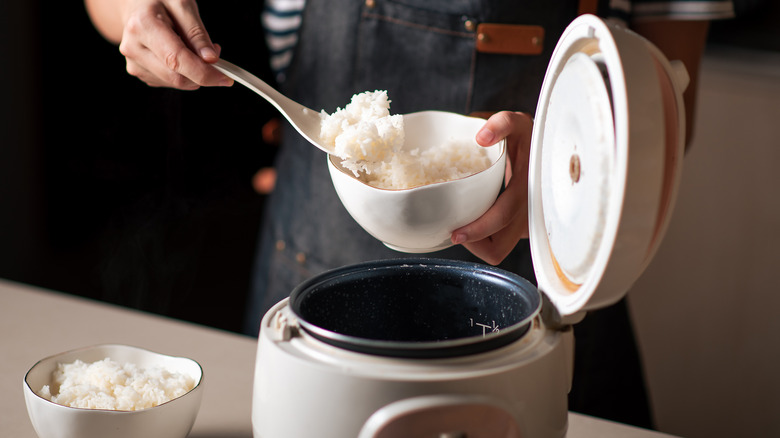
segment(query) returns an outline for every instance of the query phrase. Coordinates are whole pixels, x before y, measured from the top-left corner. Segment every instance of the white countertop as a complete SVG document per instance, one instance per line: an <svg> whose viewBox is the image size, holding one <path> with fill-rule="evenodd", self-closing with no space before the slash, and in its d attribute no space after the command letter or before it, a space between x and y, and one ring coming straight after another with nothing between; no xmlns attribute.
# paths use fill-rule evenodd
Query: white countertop
<svg viewBox="0 0 780 438"><path fill-rule="evenodd" d="M254 338L231 333L33 287L0 279L0 393L5 394L0 399L0 437L35 438L36 434L27 415L22 390L22 383L25 373L36 361L56 353L95 344L114 343L133 345L167 354L190 357L198 361L204 369L204 396L200 411L189 438L252 438L251 421L251 394L256 345ZM568 438L663 438L672 436L571 413Z"/></svg>

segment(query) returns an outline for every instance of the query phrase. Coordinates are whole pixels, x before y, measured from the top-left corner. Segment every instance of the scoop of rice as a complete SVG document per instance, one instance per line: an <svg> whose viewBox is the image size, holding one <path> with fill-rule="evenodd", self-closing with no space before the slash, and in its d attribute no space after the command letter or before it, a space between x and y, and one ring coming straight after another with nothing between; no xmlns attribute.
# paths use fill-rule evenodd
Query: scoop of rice
<svg viewBox="0 0 780 438"><path fill-rule="evenodd" d="M349 104L330 115L323 111L320 138L322 142L334 148L336 155L342 159L342 166L351 171L360 180L375 187L389 189L403 189L461 178L482 171L492 164L485 150L470 139L449 139L422 151L418 149L404 150L405 135L402 115L390 115L387 91L373 91L354 95Z"/></svg>
<svg viewBox="0 0 780 438"><path fill-rule="evenodd" d="M363 160L370 161L382 161L391 157L394 153L402 148L404 140L403 119L401 115L389 115L389 102L386 91L376 91L357 94L353 96L350 103L343 109L339 108L330 116L325 111L321 111L321 140L327 145L334 147L336 155L343 159L355 162Z"/></svg>
<svg viewBox="0 0 780 438"><path fill-rule="evenodd" d="M131 411L150 408L169 401L185 394L194 388L196 382L191 377L156 367L144 369L130 363L121 364L108 358L92 363L88 363L78 360L68 364L58 364L58 368L53 372L53 381L59 388L54 395L49 385L44 385L37 394L57 404L79 408Z"/></svg>

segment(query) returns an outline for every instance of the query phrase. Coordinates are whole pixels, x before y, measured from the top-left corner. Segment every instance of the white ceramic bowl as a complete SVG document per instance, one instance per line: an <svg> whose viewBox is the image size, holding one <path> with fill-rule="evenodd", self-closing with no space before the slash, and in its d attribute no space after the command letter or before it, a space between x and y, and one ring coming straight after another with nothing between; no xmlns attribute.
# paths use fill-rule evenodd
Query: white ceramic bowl
<svg viewBox="0 0 780 438"><path fill-rule="evenodd" d="M196 361L186 358L169 356L126 345L98 345L54 355L37 362L25 375L23 387L28 414L39 438L135 438L139 437L170 438L185 438L190 431L197 415L202 397L203 370ZM36 394L45 384L50 384L52 373L59 363L71 363L77 359L90 363L107 358L122 363L133 363L143 368L160 367L170 371L188 375L195 379L195 387L185 395L151 408L134 411L122 411L75 408L57 404Z"/></svg>
<svg viewBox="0 0 780 438"><path fill-rule="evenodd" d="M475 220L485 213L494 202L503 182L506 160L506 143L502 141L486 149L492 165L481 172L459 179L406 189L382 189L371 186L355 178L352 172L343 168L338 157L329 156L328 165L333 184L342 203L353 218L370 234L392 249L410 253L424 253L443 249L452 245L450 238L452 231ZM473 140L477 132L485 123L483 119L436 111L426 111L404 115L405 149L419 148L423 150L428 147L442 144L450 137Z"/></svg>

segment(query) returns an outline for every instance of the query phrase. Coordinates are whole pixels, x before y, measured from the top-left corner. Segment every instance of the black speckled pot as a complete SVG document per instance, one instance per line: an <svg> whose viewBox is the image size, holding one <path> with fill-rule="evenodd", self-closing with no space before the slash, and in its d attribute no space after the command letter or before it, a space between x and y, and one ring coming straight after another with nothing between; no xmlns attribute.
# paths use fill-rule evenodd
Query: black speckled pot
<svg viewBox="0 0 780 438"><path fill-rule="evenodd" d="M518 275L490 266L460 261L420 258L404 258L368 262L335 269L310 278L292 291L289 307L297 317L303 330L323 342L352 351L384 356L415 358L441 358L474 354L502 347L522 337L541 308L541 296L532 284Z"/></svg>

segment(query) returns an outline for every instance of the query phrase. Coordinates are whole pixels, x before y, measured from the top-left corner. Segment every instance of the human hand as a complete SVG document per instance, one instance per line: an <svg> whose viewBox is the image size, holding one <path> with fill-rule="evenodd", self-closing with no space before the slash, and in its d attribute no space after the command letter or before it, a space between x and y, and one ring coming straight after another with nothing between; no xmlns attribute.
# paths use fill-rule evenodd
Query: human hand
<svg viewBox="0 0 780 438"><path fill-rule="evenodd" d="M153 87L169 87L192 91L202 86L230 86L234 81L208 65L219 59L220 47L212 43L201 19L195 0L174 1L170 0L131 0L124 3L121 19L124 24L119 49L126 59L127 72Z"/></svg>
<svg viewBox="0 0 780 438"><path fill-rule="evenodd" d="M533 122L532 118L527 113L502 111L491 116L476 136L476 142L482 146L490 146L505 138L507 142L507 162L506 177L507 183L504 191L489 210L475 221L456 230L452 234L451 239L454 244L461 244L479 258L492 265L497 265L506 257L521 239L528 237L528 210L527 187L530 144Z"/></svg>

